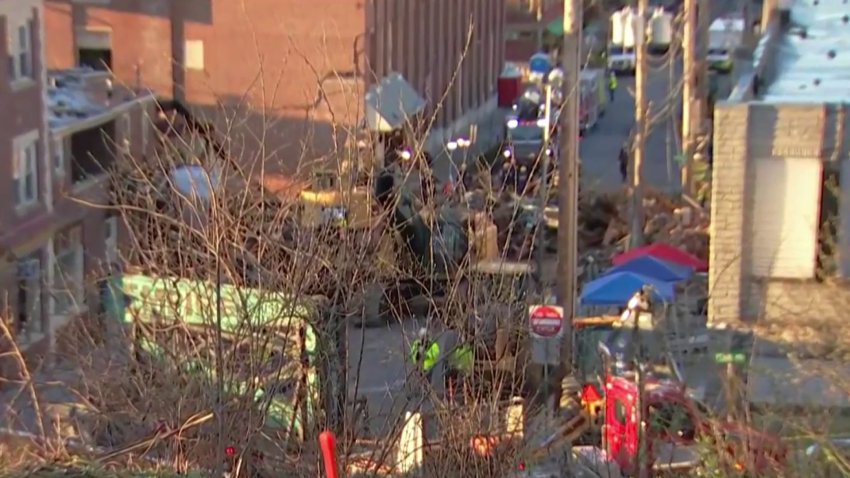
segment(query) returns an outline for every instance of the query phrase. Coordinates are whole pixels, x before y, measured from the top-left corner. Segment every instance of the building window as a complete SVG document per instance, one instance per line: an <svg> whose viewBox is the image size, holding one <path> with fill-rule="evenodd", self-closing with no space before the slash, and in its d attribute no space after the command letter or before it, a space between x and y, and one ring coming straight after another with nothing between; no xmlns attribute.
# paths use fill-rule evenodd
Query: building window
<svg viewBox="0 0 850 478"><path fill-rule="evenodd" d="M26 334L41 333L43 329L42 314L42 283L41 260L38 253L18 260L17 265L17 321L18 329Z"/></svg>
<svg viewBox="0 0 850 478"><path fill-rule="evenodd" d="M118 216L114 215L108 215L104 222L104 235L105 259L108 267L112 268L119 265L119 243L118 239L119 229Z"/></svg>
<svg viewBox="0 0 850 478"><path fill-rule="evenodd" d="M71 180L74 185L87 182L108 172L114 164L122 138L119 124L120 120L116 119L98 127L76 132L69 137L68 157Z"/></svg>
<svg viewBox="0 0 850 478"><path fill-rule="evenodd" d="M82 227L76 226L54 236L54 249L55 253L53 283L53 314L64 315L72 314L81 309L84 303L84 267L83 260Z"/></svg>
<svg viewBox="0 0 850 478"><path fill-rule="evenodd" d="M14 160L13 179L15 187L16 197L16 202L18 206L28 206L38 201L38 134L35 132L16 138L13 143L14 151Z"/></svg>
<svg viewBox="0 0 850 478"><path fill-rule="evenodd" d="M186 69L200 71L204 70L205 66L204 57L204 42L201 40L185 40L185 65Z"/></svg>
<svg viewBox="0 0 850 478"><path fill-rule="evenodd" d="M11 80L14 81L33 77L32 44L31 40L32 28L32 21L30 20L19 26L14 35L9 35L9 68Z"/></svg>
<svg viewBox="0 0 850 478"><path fill-rule="evenodd" d="M65 137L57 137L53 139L53 150L52 150L53 166L54 171L57 176L63 176L66 168L65 157Z"/></svg>

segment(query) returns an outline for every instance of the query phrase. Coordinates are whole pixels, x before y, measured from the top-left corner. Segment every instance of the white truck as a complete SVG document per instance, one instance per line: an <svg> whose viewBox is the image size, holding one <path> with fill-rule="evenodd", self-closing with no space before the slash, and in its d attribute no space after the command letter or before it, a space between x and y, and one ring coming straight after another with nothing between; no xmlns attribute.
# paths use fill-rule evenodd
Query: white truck
<svg viewBox="0 0 850 478"><path fill-rule="evenodd" d="M664 6L659 6L654 9L648 21L647 42L648 51L651 53L661 54L666 53L672 43L673 35L673 14L665 10Z"/></svg>
<svg viewBox="0 0 850 478"><path fill-rule="evenodd" d="M729 73L733 65L733 53L742 41L745 25L743 18L728 17L716 19L710 26L709 31L709 42L707 56L707 60L709 68L720 73Z"/></svg>
<svg viewBox="0 0 850 478"><path fill-rule="evenodd" d="M610 34L607 51L607 70L619 73L633 73L636 65L636 41L643 33L643 23L639 19L636 9L628 6L611 14L610 19Z"/></svg>
<svg viewBox="0 0 850 478"><path fill-rule="evenodd" d="M610 33L607 51L607 64L609 71L620 73L633 73L636 65L636 47L642 37L647 43L649 53L665 53L672 42L673 34L673 15L660 6L652 10L650 18L641 18L634 7L625 7L611 14L610 19Z"/></svg>

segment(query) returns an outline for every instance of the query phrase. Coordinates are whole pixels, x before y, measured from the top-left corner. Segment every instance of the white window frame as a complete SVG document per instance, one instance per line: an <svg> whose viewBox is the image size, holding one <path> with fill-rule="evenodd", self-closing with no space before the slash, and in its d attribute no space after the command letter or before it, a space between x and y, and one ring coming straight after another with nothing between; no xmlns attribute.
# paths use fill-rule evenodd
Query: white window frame
<svg viewBox="0 0 850 478"><path fill-rule="evenodd" d="M26 208L38 203L40 198L39 157L39 134L37 129L17 137L13 141L13 182L15 186L15 199L17 208ZM28 180L32 180L32 188L31 195L27 197L27 184Z"/></svg>
<svg viewBox="0 0 850 478"><path fill-rule="evenodd" d="M10 79L12 84L16 85L24 83L30 83L34 81L34 69L32 36L33 28L32 18L26 18L24 21L18 24L7 25L8 31L7 41L8 45L8 53L10 60Z"/></svg>
<svg viewBox="0 0 850 478"><path fill-rule="evenodd" d="M26 323L26 327L22 329L26 337L31 339L36 338L36 334L42 334L44 330L44 311L42 302L44 285L42 279L43 275L43 262L40 253L36 252L28 256L18 259L17 264L16 282L20 282L22 279L28 281L28 299L26 305L29 309L30 303L29 293L35 293L32 303L33 308L38 308L37 317L28 317ZM21 269L35 266L35 271L31 274L27 273L25 277L21 275ZM16 304L19 308L22 304ZM34 289L30 289L31 285Z"/></svg>
<svg viewBox="0 0 850 478"><path fill-rule="evenodd" d="M65 175L67 168L65 149L67 137L57 136L52 139L52 145L51 166L56 176L61 177Z"/></svg>
<svg viewBox="0 0 850 478"><path fill-rule="evenodd" d="M81 225L77 225L58 233L53 242L53 254L51 265L53 269L51 301L50 306L52 316L68 316L76 314L85 309L84 264L83 241L83 229ZM71 246L63 250L61 242L56 240L67 234ZM61 263L68 258L73 261L70 270L63 270ZM63 296L68 298L68 306L60 310L60 300Z"/></svg>

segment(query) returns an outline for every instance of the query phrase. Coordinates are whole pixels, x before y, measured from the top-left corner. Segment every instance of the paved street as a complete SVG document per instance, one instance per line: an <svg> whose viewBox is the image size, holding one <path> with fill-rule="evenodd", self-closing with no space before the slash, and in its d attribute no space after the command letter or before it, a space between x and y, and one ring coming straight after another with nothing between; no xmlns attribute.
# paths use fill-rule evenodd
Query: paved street
<svg viewBox="0 0 850 478"><path fill-rule="evenodd" d="M619 79L619 87L615 100L594 131L589 132L583 140L581 147L582 172L585 185L604 190L616 189L622 184L618 162L618 155L634 124L634 97L628 92L634 89L634 77L624 77ZM663 191L676 191L680 184L679 169L674 160L674 155L679 146L669 120L665 120L653 127L647 140L643 173L645 183ZM653 116L670 93L670 75L669 66L659 64L659 60L651 60L655 68L650 74L647 89L647 100L652 104ZM738 4L738 0L711 0L711 4L713 18L735 11ZM677 84L681 77L681 60L675 66L673 86ZM678 121L681 104L681 95L676 99L676 106L674 120ZM668 140L672 144L668 148Z"/></svg>
<svg viewBox="0 0 850 478"><path fill-rule="evenodd" d="M631 93L634 89L634 77L621 77L614 101L594 129L586 134L581 143L580 157L582 162L582 178L586 186L607 191L619 188L622 184L618 160L619 151L626 141L634 124L635 109L634 98ZM678 166L674 165L672 153L677 148L669 123L666 119L652 129L648 138L643 172L645 182L654 187L667 191L679 184ZM667 97L669 90L669 67L659 65L658 69L652 71L648 84L648 99L652 104L653 111L657 110ZM668 138L672 143L671 154L668 154L667 142Z"/></svg>

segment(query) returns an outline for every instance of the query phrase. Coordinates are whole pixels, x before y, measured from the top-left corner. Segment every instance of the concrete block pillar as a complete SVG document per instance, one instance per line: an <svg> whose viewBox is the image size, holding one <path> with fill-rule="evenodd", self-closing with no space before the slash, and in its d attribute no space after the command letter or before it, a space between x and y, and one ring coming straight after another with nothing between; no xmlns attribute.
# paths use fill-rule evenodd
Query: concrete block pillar
<svg viewBox="0 0 850 478"><path fill-rule="evenodd" d="M741 319L745 255L746 248L744 243L745 223L745 209L749 123L749 106L745 104L733 104L721 103L716 106L714 114L714 151L711 204L709 292L708 323L720 323Z"/></svg>

